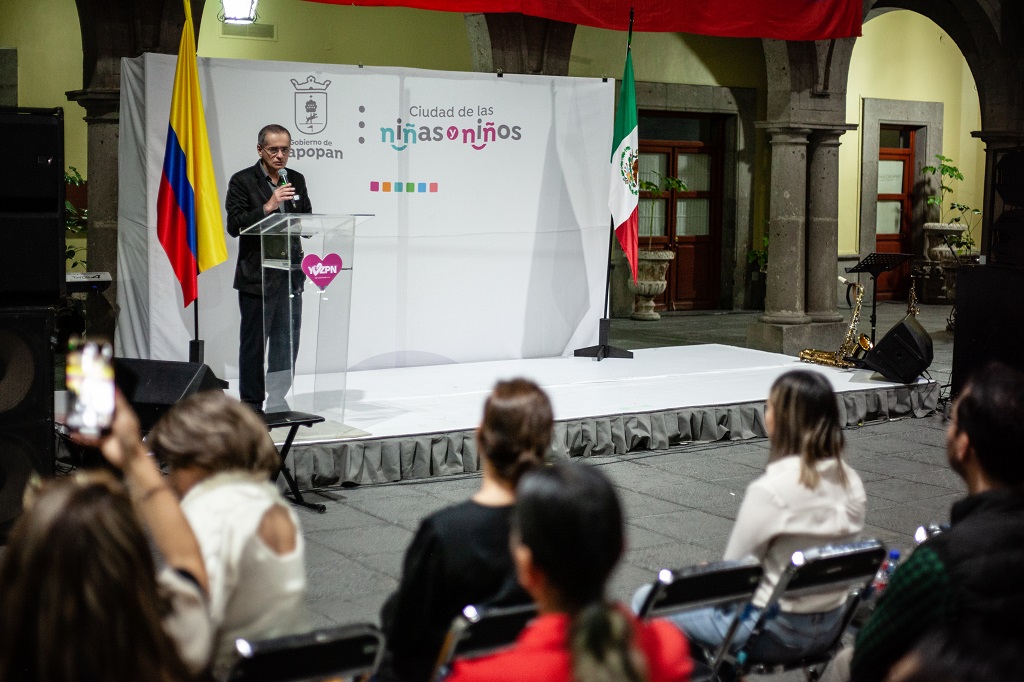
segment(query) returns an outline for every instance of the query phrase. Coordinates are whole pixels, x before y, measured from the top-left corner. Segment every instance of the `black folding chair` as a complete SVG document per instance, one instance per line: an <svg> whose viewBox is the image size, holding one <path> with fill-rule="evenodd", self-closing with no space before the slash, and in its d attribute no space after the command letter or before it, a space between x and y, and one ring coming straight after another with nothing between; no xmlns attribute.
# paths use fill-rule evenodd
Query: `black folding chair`
<svg viewBox="0 0 1024 682"><path fill-rule="evenodd" d="M455 617L443 643L431 680L443 679L454 660L480 657L512 646L519 635L529 622L537 616L537 608L535 604L510 606L490 607L466 606L460 615Z"/></svg>
<svg viewBox="0 0 1024 682"><path fill-rule="evenodd" d="M659 573L637 614L644 619L662 617L685 611L708 607L745 607L749 604L763 576L763 568L758 560L750 557L739 560L716 562L693 566L674 571L663 569ZM736 615L718 652L708 652L708 659L710 663L720 660L733 638L743 615L743 608L737 608ZM693 679L711 679L714 674L713 669L696 660Z"/></svg>
<svg viewBox="0 0 1024 682"><path fill-rule="evenodd" d="M808 680L817 680L824 668L840 647L843 634L849 625L858 605L865 595L886 555L886 547L876 539L847 544L821 547L793 553L790 564L783 573L754 626L744 646L733 656L727 653L715 666L715 673L719 673L719 666L732 668L738 677L749 673L770 674L796 669L803 669ZM846 591L841 624L833 641L816 651L809 651L800 659L785 661L755 661L749 654L764 631L768 622L777 612L780 599L832 593Z"/></svg>
<svg viewBox="0 0 1024 682"><path fill-rule="evenodd" d="M343 626L316 630L308 633L258 641L239 638L235 643L239 658L231 669L227 679L233 682L293 682L362 675L375 672L384 651L384 636L378 628L369 624L352 624Z"/></svg>

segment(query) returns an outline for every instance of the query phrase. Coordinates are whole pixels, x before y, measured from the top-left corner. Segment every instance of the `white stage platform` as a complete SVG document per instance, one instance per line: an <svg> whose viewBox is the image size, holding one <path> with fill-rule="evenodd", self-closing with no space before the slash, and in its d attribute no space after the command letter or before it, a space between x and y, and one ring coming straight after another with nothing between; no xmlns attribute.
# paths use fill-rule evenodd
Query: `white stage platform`
<svg viewBox="0 0 1024 682"><path fill-rule="evenodd" d="M839 398L840 416L845 425L901 416L923 416L934 410L939 396L939 384L921 379L909 386L877 380L870 371L837 369L803 363L793 357L722 345L704 345L637 350L632 360L608 359L598 362L591 359L563 357L348 372L346 408L343 427L340 415L322 411L326 423L300 430L293 446L293 468L303 488L353 483L374 483L479 470L472 432L480 420L484 400L497 380L521 376L537 381L549 394L554 407L556 423L553 451L556 457L624 454L631 451L664 449L679 442L764 437L763 405L771 383L783 372L797 367L820 372L830 380Z"/></svg>

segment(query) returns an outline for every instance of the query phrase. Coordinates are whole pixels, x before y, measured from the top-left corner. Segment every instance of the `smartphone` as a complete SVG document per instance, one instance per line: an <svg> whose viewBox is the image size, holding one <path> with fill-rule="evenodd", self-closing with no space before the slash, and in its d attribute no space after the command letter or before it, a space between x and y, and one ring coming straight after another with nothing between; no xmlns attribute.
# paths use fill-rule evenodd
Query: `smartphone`
<svg viewBox="0 0 1024 682"><path fill-rule="evenodd" d="M87 341L77 338L70 340L66 363L66 386L67 394L66 425L71 431L93 436L97 436L109 431L112 423L115 404L114 371L112 365L112 346L106 342Z"/></svg>

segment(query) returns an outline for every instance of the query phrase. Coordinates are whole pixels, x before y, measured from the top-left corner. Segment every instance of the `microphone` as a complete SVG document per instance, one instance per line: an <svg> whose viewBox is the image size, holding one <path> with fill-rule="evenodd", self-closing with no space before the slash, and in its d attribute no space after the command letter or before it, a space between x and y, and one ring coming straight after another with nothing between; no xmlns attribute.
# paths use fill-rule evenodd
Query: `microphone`
<svg viewBox="0 0 1024 682"><path fill-rule="evenodd" d="M284 167L279 170L279 176L282 184L288 184L288 176L287 171ZM297 204L301 198L298 194L294 194L291 200L292 204Z"/></svg>

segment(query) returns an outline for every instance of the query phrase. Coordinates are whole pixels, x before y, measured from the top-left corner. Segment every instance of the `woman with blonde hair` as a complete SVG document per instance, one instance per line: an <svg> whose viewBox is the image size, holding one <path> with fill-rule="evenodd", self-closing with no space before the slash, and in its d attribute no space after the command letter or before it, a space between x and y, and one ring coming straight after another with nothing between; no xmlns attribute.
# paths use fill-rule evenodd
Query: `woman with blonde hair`
<svg viewBox="0 0 1024 682"><path fill-rule="evenodd" d="M693 670L685 637L666 621L639 622L626 608L607 600L607 583L625 548L623 513L613 486L595 467L569 463L526 474L520 486L512 522L511 544L519 581L537 604L539 615L520 635L512 649L486 657L455 663L449 682L686 682Z"/></svg>
<svg viewBox="0 0 1024 682"><path fill-rule="evenodd" d="M529 597L518 589L508 545L509 525L519 477L542 464L551 444L553 421L552 405L543 390L530 380L520 378L498 382L485 403L482 421L475 434L482 468L482 484L469 500L440 510L423 520L406 554L399 588L382 607L381 618L388 649L377 677L383 681L425 682L430 677L445 635L453 618L467 605L484 603L499 598L506 603L529 602Z"/></svg>
<svg viewBox="0 0 1024 682"><path fill-rule="evenodd" d="M854 541L864 527L867 498L859 475L841 459L844 443L835 396L826 377L814 371L792 370L779 377L771 387L765 409L765 425L771 447L766 471L748 486L725 551L726 561L752 555L761 561L765 575L754 596L754 607L763 607L794 552L824 545ZM817 653L835 641L840 626L845 592L781 600L781 611L769 621L750 655L758 661L786 662ZM671 619L696 643L712 651L721 645L736 609L707 608L680 614ZM746 611L732 646L737 649L744 644L760 612L756 608ZM643 603L639 592L633 606Z"/></svg>
<svg viewBox="0 0 1024 682"><path fill-rule="evenodd" d="M246 405L216 390L193 395L173 406L156 425L147 440L154 454L169 467L168 481L181 497L181 507L199 542L210 584L210 615L216 630L214 674L223 677L235 657L234 643L237 638L261 639L299 632L309 628L305 602L306 582L303 538L297 517L270 478L280 465L279 455L262 420Z"/></svg>

